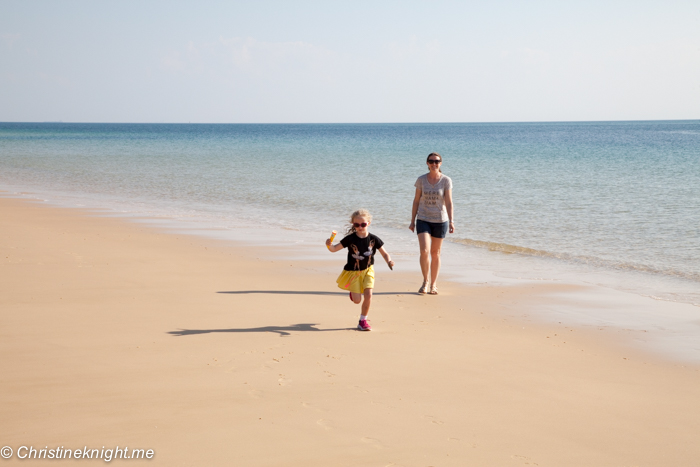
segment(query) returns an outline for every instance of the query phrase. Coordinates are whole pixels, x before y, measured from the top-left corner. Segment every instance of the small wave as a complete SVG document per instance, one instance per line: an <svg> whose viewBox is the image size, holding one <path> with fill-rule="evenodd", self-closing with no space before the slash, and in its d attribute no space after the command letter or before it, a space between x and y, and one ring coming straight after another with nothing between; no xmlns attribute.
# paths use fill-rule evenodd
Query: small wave
<svg viewBox="0 0 700 467"><path fill-rule="evenodd" d="M495 251L507 254L512 254L553 259L568 262L624 271L630 271L661 275L688 280L695 282L700 282L700 274L691 272L680 271L669 268L660 268L638 263L613 261L591 256L547 251L509 244L462 238L453 240L454 242L477 248L487 249L490 251Z"/></svg>
<svg viewBox="0 0 700 467"><path fill-rule="evenodd" d="M521 254L531 256L550 256L554 257L555 255L546 251L538 250L504 243L500 243L469 239L456 239L455 242L462 243L471 246L487 249L491 251L497 251L509 254Z"/></svg>
<svg viewBox="0 0 700 467"><path fill-rule="evenodd" d="M661 133L678 134L691 135L696 136L700 136L700 132L699 131L687 130L674 130L670 131L661 131Z"/></svg>

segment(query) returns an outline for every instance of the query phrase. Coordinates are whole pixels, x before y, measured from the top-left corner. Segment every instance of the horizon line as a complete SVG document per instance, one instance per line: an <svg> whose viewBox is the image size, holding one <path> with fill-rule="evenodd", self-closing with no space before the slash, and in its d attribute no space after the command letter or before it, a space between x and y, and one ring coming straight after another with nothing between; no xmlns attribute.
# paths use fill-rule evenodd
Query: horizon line
<svg viewBox="0 0 700 467"><path fill-rule="evenodd" d="M135 121L133 122L123 121L117 122L95 121L64 121L60 120L48 121L0 121L0 124L20 124L24 123L39 124L106 124L159 125L366 125L387 124L391 125L396 124L515 124L519 123L523 124L560 123L616 123L639 122L687 122L700 121L700 117L693 119L632 119L610 120L536 120L528 121L524 120L520 121L454 121L434 122L426 121L422 122L418 121L376 122L261 122L176 122Z"/></svg>

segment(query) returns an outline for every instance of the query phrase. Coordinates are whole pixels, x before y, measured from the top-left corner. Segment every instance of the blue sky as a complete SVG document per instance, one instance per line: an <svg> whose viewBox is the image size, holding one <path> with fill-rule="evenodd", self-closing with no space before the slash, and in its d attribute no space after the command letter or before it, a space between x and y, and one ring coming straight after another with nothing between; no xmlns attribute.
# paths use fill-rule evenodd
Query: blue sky
<svg viewBox="0 0 700 467"><path fill-rule="evenodd" d="M0 121L159 122L243 123L248 122L459 122L700 119L700 1L491 1L487 2L335 1L178 2L174 1L0 1Z"/></svg>

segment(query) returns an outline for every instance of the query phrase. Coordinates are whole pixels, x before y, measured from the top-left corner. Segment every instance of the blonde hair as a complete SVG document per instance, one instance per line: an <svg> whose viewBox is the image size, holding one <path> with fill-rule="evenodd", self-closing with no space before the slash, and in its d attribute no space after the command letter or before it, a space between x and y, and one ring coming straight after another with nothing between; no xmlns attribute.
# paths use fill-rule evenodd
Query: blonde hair
<svg viewBox="0 0 700 467"><path fill-rule="evenodd" d="M364 209L359 209L352 213L350 220L350 224L347 230L346 234L350 234L355 232L355 228L353 224L356 217L365 217L368 223L372 221L372 216L368 210Z"/></svg>

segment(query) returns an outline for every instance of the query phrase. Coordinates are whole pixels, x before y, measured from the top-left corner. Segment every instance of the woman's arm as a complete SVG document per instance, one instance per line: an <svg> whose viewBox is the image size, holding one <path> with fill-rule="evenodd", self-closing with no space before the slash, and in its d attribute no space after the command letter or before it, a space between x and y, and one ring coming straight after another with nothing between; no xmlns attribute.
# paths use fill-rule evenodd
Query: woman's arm
<svg viewBox="0 0 700 467"><path fill-rule="evenodd" d="M444 198L447 211L449 220L449 233L454 233L455 229L454 224L454 213L453 206L451 189L449 189L444 191Z"/></svg>
<svg viewBox="0 0 700 467"><path fill-rule="evenodd" d="M409 228L412 232L415 230L415 219L419 208L420 200L422 196L422 191L420 188L416 188L416 190L412 207L412 211L411 220Z"/></svg>
<svg viewBox="0 0 700 467"><path fill-rule="evenodd" d="M394 263L391 259L390 256L383 246L382 247L378 249L378 250L390 268L391 269L393 270Z"/></svg>

